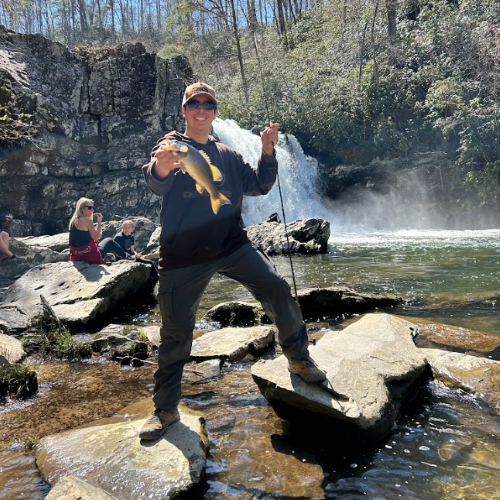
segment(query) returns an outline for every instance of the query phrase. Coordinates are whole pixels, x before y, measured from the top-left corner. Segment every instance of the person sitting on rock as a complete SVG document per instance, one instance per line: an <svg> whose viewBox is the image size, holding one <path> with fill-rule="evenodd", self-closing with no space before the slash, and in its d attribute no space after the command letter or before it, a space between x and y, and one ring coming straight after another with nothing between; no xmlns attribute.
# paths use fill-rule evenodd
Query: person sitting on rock
<svg viewBox="0 0 500 500"><path fill-rule="evenodd" d="M0 262L6 261L7 262L12 262L21 263L25 261L25 259L14 254L9 250L10 238L9 234L4 230L9 226L13 220L13 215L8 212L2 212L0 215L0 255L1 257Z"/></svg>
<svg viewBox="0 0 500 500"><path fill-rule="evenodd" d="M91 199L82 197L78 200L75 211L69 223L69 231L70 261L82 261L91 264L105 264L98 247L98 241L102 236L102 213L95 212L94 201ZM97 228L93 223L94 215L97 221Z"/></svg>
<svg viewBox="0 0 500 500"><path fill-rule="evenodd" d="M119 259L128 258L151 266L151 274L155 279L159 276L155 264L140 252L135 252L135 240L133 235L134 227L132 220L124 220L122 223L122 231L118 232L113 238L106 238L101 241L99 245L99 248L103 257L108 253L113 253Z"/></svg>

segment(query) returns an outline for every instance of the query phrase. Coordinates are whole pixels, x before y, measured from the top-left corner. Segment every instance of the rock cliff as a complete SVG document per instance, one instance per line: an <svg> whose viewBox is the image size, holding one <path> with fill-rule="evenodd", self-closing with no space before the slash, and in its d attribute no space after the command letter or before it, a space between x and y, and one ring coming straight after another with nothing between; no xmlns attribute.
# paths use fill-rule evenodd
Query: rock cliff
<svg viewBox="0 0 500 500"><path fill-rule="evenodd" d="M107 221L113 215L146 215L153 219L159 209L158 199L146 188L140 168L148 159L151 148L159 137L169 130L183 128L181 100L185 85L193 76L188 60L182 56L167 60L147 52L141 43L125 44L98 50L83 49L72 51L37 34L28 35L18 34L0 26L0 199L0 208L7 208L15 214L16 222L10 232L15 236L50 234L65 231L77 200L82 196L93 198Z"/></svg>

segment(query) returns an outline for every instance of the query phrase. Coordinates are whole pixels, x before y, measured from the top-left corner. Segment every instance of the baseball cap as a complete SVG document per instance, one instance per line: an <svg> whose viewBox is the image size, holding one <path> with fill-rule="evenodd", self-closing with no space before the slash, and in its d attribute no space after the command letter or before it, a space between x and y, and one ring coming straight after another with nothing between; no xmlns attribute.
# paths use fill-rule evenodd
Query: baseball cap
<svg viewBox="0 0 500 500"><path fill-rule="evenodd" d="M182 105L183 106L191 99L198 95L206 95L210 97L217 104L216 94L213 88L209 85L205 83L201 82L197 82L187 87L185 91L183 100Z"/></svg>

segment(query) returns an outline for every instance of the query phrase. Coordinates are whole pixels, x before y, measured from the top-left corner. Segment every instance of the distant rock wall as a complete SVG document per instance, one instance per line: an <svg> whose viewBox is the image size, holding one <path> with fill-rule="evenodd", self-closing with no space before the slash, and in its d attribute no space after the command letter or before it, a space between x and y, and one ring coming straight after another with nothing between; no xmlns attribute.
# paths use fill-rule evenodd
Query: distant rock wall
<svg viewBox="0 0 500 500"><path fill-rule="evenodd" d="M151 148L162 135L171 130L183 128L181 101L185 86L194 78L189 63L184 56L166 60L147 52L141 43L125 44L112 48L72 51L37 34L29 35L17 34L0 25L0 115L8 117L0 122L0 208L8 208L17 218L10 232L15 236L50 234L65 231L78 199L83 196L91 197L107 221L114 215L143 215L154 220L159 210L158 198L149 191L143 180L140 167L148 161Z"/></svg>

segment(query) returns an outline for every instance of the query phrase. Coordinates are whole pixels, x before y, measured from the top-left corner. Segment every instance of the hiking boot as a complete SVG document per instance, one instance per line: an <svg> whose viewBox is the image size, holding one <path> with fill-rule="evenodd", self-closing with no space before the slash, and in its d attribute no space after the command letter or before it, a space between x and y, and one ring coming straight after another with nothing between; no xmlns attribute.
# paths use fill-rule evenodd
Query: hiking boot
<svg viewBox="0 0 500 500"><path fill-rule="evenodd" d="M143 426L139 433L139 438L145 440L156 440L162 436L168 426L180 420L180 416L178 410L165 410L157 409L152 412L151 416Z"/></svg>
<svg viewBox="0 0 500 500"><path fill-rule="evenodd" d="M302 378L305 382L310 383L315 383L324 381L327 378L325 372L319 369L314 361L309 357L307 359L299 360L289 360L288 365L288 369L290 373L295 374Z"/></svg>

